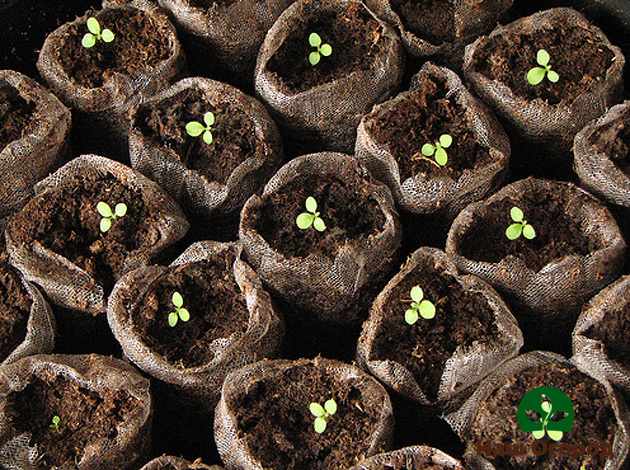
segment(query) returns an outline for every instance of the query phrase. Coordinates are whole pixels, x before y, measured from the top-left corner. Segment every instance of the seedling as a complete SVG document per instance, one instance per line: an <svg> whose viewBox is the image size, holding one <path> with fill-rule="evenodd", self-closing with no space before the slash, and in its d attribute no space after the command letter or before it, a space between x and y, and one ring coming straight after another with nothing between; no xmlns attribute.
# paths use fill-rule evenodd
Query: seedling
<svg viewBox="0 0 630 470"><path fill-rule="evenodd" d="M438 138L440 139L433 144L429 143L424 144L421 149L421 153L427 157L431 157L434 156L436 162L441 166L446 165L448 158L447 153L445 149L451 146L453 139L449 134L443 134Z"/></svg>
<svg viewBox="0 0 630 470"><path fill-rule="evenodd" d="M316 432L320 434L324 432L327 426L327 422L330 417L336 413L337 409L337 405L334 399L330 399L325 402L323 407L318 403L314 402L310 404L310 410L311 414L315 416L314 424L314 428Z"/></svg>
<svg viewBox="0 0 630 470"><path fill-rule="evenodd" d="M318 206L316 201L313 197L309 196L306 200L305 205L308 212L303 213L299 214L296 220L296 225L301 229L307 229L312 225L317 231L322 232L327 228L323 220L319 217L320 213L316 210Z"/></svg>
<svg viewBox="0 0 630 470"><path fill-rule="evenodd" d="M101 42L109 43L113 41L115 37L114 33L109 29L103 29L101 32L101 26L97 19L93 17L89 17L87 21L87 27L90 32L85 34L82 40L82 45L86 48L90 48L94 46L98 40L103 41Z"/></svg>
<svg viewBox="0 0 630 470"><path fill-rule="evenodd" d="M177 324L179 320L186 322L190 319L190 315L187 309L183 307L183 299L182 295L178 292L174 292L172 296L172 302L176 309L168 314L168 320L169 326L173 327Z"/></svg>
<svg viewBox="0 0 630 470"><path fill-rule="evenodd" d="M557 72L551 70L551 66L549 65L550 57L549 53L543 49L537 51L536 60L541 67L534 67L527 72L527 81L532 85L536 85L542 82L545 77L545 75L550 82L555 83L559 80L559 76Z"/></svg>
<svg viewBox="0 0 630 470"><path fill-rule="evenodd" d="M416 323L420 316L425 319L431 319L435 317L436 308L434 304L427 299L424 299L424 293L420 286L417 285L411 288L410 295L412 300L410 309L406 310L405 315L405 320L410 326Z"/></svg>
<svg viewBox="0 0 630 470"><path fill-rule="evenodd" d="M127 212L127 208L126 204L122 203L117 203L113 211L110 206L106 203L101 201L97 205L97 210L102 217L100 224L100 228L101 232L105 233L111 228L113 221L120 217L124 216Z"/></svg>
<svg viewBox="0 0 630 470"><path fill-rule="evenodd" d="M549 437L555 441L560 441L563 436L563 431L551 430L547 429L547 425L551 418L553 414L553 410L552 403L546 399L541 402L542 410L545 412L545 416L541 417L540 421L543 425L543 429L533 431L533 437L536 439L542 439L546 433Z"/></svg>
<svg viewBox="0 0 630 470"><path fill-rule="evenodd" d="M203 134L202 138L206 144L211 144L213 140L212 131L211 127L215 124L215 115L211 112L206 112L203 117L203 119L205 126L199 122L194 121L187 123L185 127L186 131L189 135L193 137L197 137L202 134Z"/></svg>
<svg viewBox="0 0 630 470"><path fill-rule="evenodd" d="M311 33L309 36L309 44L317 50L311 52L309 56L309 62L314 66L320 62L322 56L327 57L332 54L332 47L328 44L322 44L322 40L320 36L316 33Z"/></svg>
<svg viewBox="0 0 630 470"><path fill-rule="evenodd" d="M517 239L521 234L527 239L531 240L536 237L535 229L528 223L524 219L524 215L522 211L517 207L512 207L510 211L510 217L515 222L507 228L505 233L508 239L513 240Z"/></svg>
<svg viewBox="0 0 630 470"><path fill-rule="evenodd" d="M59 416L55 415L52 419L52 424L49 425L50 428L54 429L57 433L61 433L61 431L59 425L61 420Z"/></svg>

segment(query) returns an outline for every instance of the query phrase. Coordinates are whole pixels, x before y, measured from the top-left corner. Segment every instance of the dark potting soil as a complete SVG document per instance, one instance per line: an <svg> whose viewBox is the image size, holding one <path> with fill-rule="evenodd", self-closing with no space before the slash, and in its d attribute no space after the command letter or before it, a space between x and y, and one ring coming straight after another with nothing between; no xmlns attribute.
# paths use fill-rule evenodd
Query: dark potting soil
<svg viewBox="0 0 630 470"><path fill-rule="evenodd" d="M38 453L44 455L43 460L49 468L78 460L88 445L102 439L114 440L118 433L117 426L124 421L135 408L137 401L128 392L108 390L96 393L60 376L51 375L43 378L34 377L24 390L8 394L5 411L18 435L24 432L32 433L31 445L37 444ZM54 415L60 418L59 431L50 427Z"/></svg>
<svg viewBox="0 0 630 470"><path fill-rule="evenodd" d="M401 20L404 27L418 37L427 41L432 44L440 45L446 42L451 42L455 40L455 35L454 0L391 0L391 8L397 13Z"/></svg>
<svg viewBox="0 0 630 470"><path fill-rule="evenodd" d="M450 177L457 180L465 169L475 169L488 164L491 160L488 149L478 144L471 124L466 117L464 109L452 98L448 96L446 84L440 80L427 78L416 91L410 92L405 99L392 108L379 119L372 122L369 131L375 140L388 146L399 167L401 182L417 174L422 174L426 177ZM434 158L424 156L421 152L422 146L427 143L434 144L442 134L449 134L453 139L452 145L447 148L448 160L444 168L436 163Z"/></svg>
<svg viewBox="0 0 630 470"><path fill-rule="evenodd" d="M329 12L322 12L316 17L309 18L298 23L267 63L267 69L278 76L291 93L298 93L346 76L356 70L369 70L374 61L374 57L379 54L383 46L382 27L362 4L354 1L349 3L344 11L339 13ZM329 44L332 48L332 54L327 57L322 57L319 63L314 66L309 63L309 54L315 50L309 43L309 37L312 32L319 33L323 44Z"/></svg>
<svg viewBox="0 0 630 470"><path fill-rule="evenodd" d="M188 0L188 4L193 7L202 9L209 10L218 5L225 7L228 7L235 3L236 3L240 0Z"/></svg>
<svg viewBox="0 0 630 470"><path fill-rule="evenodd" d="M211 344L215 339L226 338L235 333L245 333L249 320L249 312L243 295L233 276L234 254L224 253L211 260L184 264L170 269L155 280L135 305L128 306L134 327L145 344L172 364L180 364L185 367L197 367L209 362L215 357ZM179 320L175 326L171 327L168 322L168 315L176 309L171 300L174 292L180 292L184 301L183 307L189 311L190 319L186 322ZM130 302L135 302L136 295L130 294Z"/></svg>
<svg viewBox="0 0 630 470"><path fill-rule="evenodd" d="M630 338L630 323L628 320L630 313L630 303L625 303L625 305L621 305L616 308L607 309L602 320L585 331L584 336L601 341L604 346L604 350L608 358L620 364L627 369L630 369L630 343L627 338Z"/></svg>
<svg viewBox="0 0 630 470"><path fill-rule="evenodd" d="M564 435L561 442L568 444L597 444L601 447L604 443L612 444L617 423L611 403L603 386L593 379L570 366L557 364L545 364L528 369L511 378L485 401L479 405L469 438L473 446L486 442L523 443L528 448L535 439L531 433L522 432L517 421L517 411L519 403L526 393L540 386L554 387L564 392L571 400L575 413L575 420L570 432ZM557 451L551 456L547 453L539 457L528 451L525 456L497 456L490 459L495 467L504 470L528 470L534 468L538 470L574 470L585 464L586 470L604 469L605 462L598 455L593 457L587 454L583 457L563 456ZM562 420L566 414L558 412L551 420ZM549 444L553 442L546 434L543 440ZM535 419L533 415L529 419Z"/></svg>
<svg viewBox="0 0 630 470"><path fill-rule="evenodd" d="M466 235L461 242L460 254L468 259L493 263L497 263L508 256L518 257L531 269L537 272L550 262L571 255L584 256L602 247L592 239L587 237L581 230L579 221L571 219L565 212L565 206L572 196L568 197L565 192L537 192L531 191L519 195L518 199L506 199L495 202L486 210L483 218L478 215L474 217ZM521 236L515 240L509 240L504 233L513 222L510 216L510 209L515 206L523 211L525 221L534 227L536 234L535 239L529 240Z"/></svg>
<svg viewBox="0 0 630 470"><path fill-rule="evenodd" d="M512 32L493 37L484 47L478 48L472 59L471 69L484 75L490 79L505 83L516 95L528 100L539 98L553 105L563 102L570 103L583 92L593 90L601 81L612 64L613 52L599 40L595 36L590 30L561 23L554 28L532 36L517 34ZM527 83L526 76L530 69L537 66L536 55L539 49L545 49L551 57L549 66L560 75L558 83L551 83L546 77L538 86Z"/></svg>
<svg viewBox="0 0 630 470"><path fill-rule="evenodd" d="M150 227L155 217L145 203L141 193L124 185L109 173L109 175L92 180L82 175L76 175L76 184L70 187L52 189L31 200L23 210L14 217L16 242L29 245L36 239L44 247L66 258L85 271L101 285L106 293L110 292L115 282L125 271L125 260L130 252L156 242L157 232ZM102 218L96 208L99 201L106 202L113 210L116 204L122 202L127 205L127 214L115 220L109 230L103 234L100 230L100 222Z"/></svg>
<svg viewBox="0 0 630 470"><path fill-rule="evenodd" d="M32 303L32 298L22 283L17 272L9 263L5 245L1 242L0 247L0 362L8 357L18 345L24 341L26 336L28 320Z"/></svg>
<svg viewBox="0 0 630 470"><path fill-rule="evenodd" d="M263 468L278 470L340 470L349 468L365 457L369 447L367 440L372 433L381 411L378 403L371 397L363 395L352 381L341 381L311 364L290 368L272 380L259 381L235 397L228 407L236 413L239 438L245 439L254 458L262 463ZM321 435L314 431L314 418L309 409L311 403L316 402L322 405L331 397L338 405L337 412L328 419L325 431Z"/></svg>
<svg viewBox="0 0 630 470"><path fill-rule="evenodd" d="M384 470L452 470L452 467L446 467L442 465L433 463L429 461L413 465L415 466L412 468L407 467L405 463L403 466L395 465L385 465L381 468Z"/></svg>
<svg viewBox="0 0 630 470"><path fill-rule="evenodd" d="M58 49L55 53L69 77L79 85L88 88L96 88L102 86L109 77L116 73L121 73L131 77L135 77L155 67L168 58L171 50L168 37L159 29L152 18L142 10L111 9L100 12L89 11L82 19L86 22L88 17L95 16L102 28L110 29L115 35L114 41L107 43L99 40L92 48L85 48L80 43L88 30L84 22L81 26L71 26L63 41L58 44Z"/></svg>
<svg viewBox="0 0 630 470"><path fill-rule="evenodd" d="M221 102L214 107L207 101L200 90L187 89L172 98L140 108L136 120L136 124L144 135L151 138L158 143L174 151L188 169L197 170L209 183L214 181L224 184L235 168L245 160L263 151L262 144L256 137L254 124L244 111L234 104L228 101ZM191 120L205 124L202 117L209 111L215 115L215 123L212 127L213 142L207 145L201 137L190 137L184 128Z"/></svg>
<svg viewBox="0 0 630 470"><path fill-rule="evenodd" d="M17 90L9 87L4 87L0 89L0 152L10 143L21 138L25 133L30 125L31 116L35 108L35 103L27 101L21 97Z"/></svg>
<svg viewBox="0 0 630 470"><path fill-rule="evenodd" d="M598 150L608 156L616 167L628 176L630 176L630 111L619 118L602 127L592 135L590 141L591 145L595 145Z"/></svg>
<svg viewBox="0 0 630 470"><path fill-rule="evenodd" d="M444 266L438 263L434 266L418 266L393 288L383 308L382 323L374 342L372 360L392 360L404 366L412 374L430 400L436 399L445 364L450 359L457 348L469 348L474 342L481 343L492 341L497 336L498 332L493 312L483 295L464 290L454 277L444 271ZM418 284L423 290L425 299L430 300L436 307L435 318L427 320L421 317L414 325L407 324L404 318L406 310L410 308L410 290Z"/></svg>
<svg viewBox="0 0 630 470"><path fill-rule="evenodd" d="M385 222L385 216L380 209L377 201L370 196L368 183L359 178L349 185L331 175L322 176L300 175L276 193L263 199L263 206L252 215L254 219L252 225L271 247L288 257L306 257L310 254L334 258L341 247L349 240L354 240L381 232ZM300 213L306 212L305 203L308 196L314 197L318 205L317 210L326 226L325 231L320 232L311 227L301 230L296 223L296 219Z"/></svg>

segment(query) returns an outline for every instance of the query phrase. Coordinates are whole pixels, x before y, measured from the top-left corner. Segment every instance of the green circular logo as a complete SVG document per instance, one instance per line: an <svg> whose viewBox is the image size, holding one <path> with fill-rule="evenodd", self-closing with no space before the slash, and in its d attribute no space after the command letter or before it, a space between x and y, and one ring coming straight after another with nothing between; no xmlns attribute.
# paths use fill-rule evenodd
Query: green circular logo
<svg viewBox="0 0 630 470"><path fill-rule="evenodd" d="M536 439L540 439L547 435L555 441L560 441L565 433L569 432L573 426L574 418L574 411L572 403L568 396L564 392L552 387L541 386L528 392L522 399L519 404L517 414L517 418L519 426L523 432L531 432Z"/></svg>

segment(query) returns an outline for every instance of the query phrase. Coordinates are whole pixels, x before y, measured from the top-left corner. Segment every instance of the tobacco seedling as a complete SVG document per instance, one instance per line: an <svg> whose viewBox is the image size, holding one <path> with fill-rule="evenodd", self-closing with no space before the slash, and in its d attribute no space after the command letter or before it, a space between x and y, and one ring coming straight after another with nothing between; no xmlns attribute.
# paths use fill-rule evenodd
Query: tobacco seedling
<svg viewBox="0 0 630 470"><path fill-rule="evenodd" d="M451 146L453 139L449 134L442 134L439 138L434 144L426 143L422 146L421 151L422 154L427 157L431 157L434 156L436 162L441 166L447 165L448 158L447 153L445 149Z"/></svg>
<svg viewBox="0 0 630 470"><path fill-rule="evenodd" d="M182 295L178 292L174 292L172 296L172 302L176 309L168 314L168 322L169 326L173 327L177 324L179 320L186 322L190 319L190 315L187 309L183 307L183 299Z"/></svg>
<svg viewBox="0 0 630 470"><path fill-rule="evenodd" d="M542 439L546 433L549 437L555 441L560 441L563 436L563 431L551 430L547 429L547 425L551 418L554 413L553 412L552 403L547 400L543 400L541 404L542 409L545 413L545 416L540 418L540 421L543 425L543 429L539 430L533 431L533 437L536 439Z"/></svg>
<svg viewBox="0 0 630 470"><path fill-rule="evenodd" d="M185 128L187 133L192 137L196 137L203 134L202 138L206 144L211 144L213 140L212 131L212 127L215 122L215 115L211 112L206 112L203 117L203 119L205 126L199 122L195 121L190 122L186 124Z"/></svg>
<svg viewBox="0 0 630 470"><path fill-rule="evenodd" d="M550 57L549 53L543 49L539 49L536 56L536 62L542 67L534 67L527 72L527 81L532 85L536 85L542 82L545 77L545 75L550 82L555 83L559 80L559 76L557 72L551 70L551 66L549 65Z"/></svg>
<svg viewBox="0 0 630 470"><path fill-rule="evenodd" d="M124 216L127 212L127 208L126 204L122 203L117 203L113 211L110 206L106 203L101 201L97 205L97 210L102 217L100 224L100 228L101 232L105 233L111 228L113 221L120 217Z"/></svg>
<svg viewBox="0 0 630 470"><path fill-rule="evenodd" d="M316 33L311 33L309 36L309 44L317 50L311 52L309 56L309 62L314 66L320 62L322 56L327 57L332 54L332 47L328 44L322 44L322 40L320 36Z"/></svg>
<svg viewBox="0 0 630 470"><path fill-rule="evenodd" d="M297 226L301 229L307 229L312 225L317 231L322 232L327 228L323 220L319 217L320 213L317 210L317 202L313 197L309 196L306 200L305 205L308 212L300 213L296 219Z"/></svg>
<svg viewBox="0 0 630 470"><path fill-rule="evenodd" d="M101 32L101 26L96 18L90 17L87 21L87 27L90 32L85 34L82 40L82 46L86 48L90 48L94 46L98 40L108 43L112 42L115 36L113 32L109 29L103 29Z"/></svg>
<svg viewBox="0 0 630 470"><path fill-rule="evenodd" d="M524 220L524 215L522 211L517 207L512 207L510 211L510 216L514 223L509 226L506 230L505 234L508 239L513 240L517 239L521 234L527 239L532 240L536 235L535 230L528 222Z"/></svg>
<svg viewBox="0 0 630 470"><path fill-rule="evenodd" d="M411 306L405 313L405 320L410 326L416 323L420 316L425 319L431 319L435 317L436 308L434 304L427 299L424 299L424 291L417 285L410 290Z"/></svg>
<svg viewBox="0 0 630 470"><path fill-rule="evenodd" d="M324 432L327 426L327 421L330 417L336 413L337 409L337 405L334 399L330 399L325 402L323 407L318 403L314 402L310 404L310 411L313 416L315 416L314 424L314 428L316 432L320 434Z"/></svg>
<svg viewBox="0 0 630 470"><path fill-rule="evenodd" d="M61 431L59 425L61 420L59 416L55 415L52 419L52 424L49 425L50 428L54 429L57 433L61 433Z"/></svg>

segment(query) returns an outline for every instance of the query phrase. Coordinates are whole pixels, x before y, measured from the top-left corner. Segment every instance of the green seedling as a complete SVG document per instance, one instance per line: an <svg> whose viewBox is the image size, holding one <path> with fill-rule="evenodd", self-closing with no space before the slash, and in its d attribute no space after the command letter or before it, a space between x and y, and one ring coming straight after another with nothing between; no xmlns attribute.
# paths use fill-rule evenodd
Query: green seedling
<svg viewBox="0 0 630 470"><path fill-rule="evenodd" d="M172 296L172 302L176 309L168 314L168 322L169 326L173 327L177 324L179 320L186 322L190 319L190 315L187 309L183 307L183 299L182 295L178 292L174 292Z"/></svg>
<svg viewBox="0 0 630 470"><path fill-rule="evenodd" d="M332 47L328 44L322 44L322 40L320 36L316 33L311 33L309 36L309 44L317 50L311 52L309 56L309 62L314 66L320 62L322 56L327 57L332 54Z"/></svg>
<svg viewBox="0 0 630 470"><path fill-rule="evenodd" d="M82 40L82 45L86 48L90 48L94 46L99 40L106 43L109 43L113 41L115 37L114 33L109 29L103 29L101 32L101 26L96 18L90 17L87 21L87 27L90 32L85 34Z"/></svg>
<svg viewBox="0 0 630 470"><path fill-rule="evenodd" d="M556 441L560 441L562 438L564 433L562 431L554 430L547 429L547 425L551 419L554 414L552 404L549 400L543 400L541 406L546 416L541 417L540 420L543 426L543 429L533 431L532 434L535 439L542 439L546 433L552 440Z"/></svg>
<svg viewBox="0 0 630 470"><path fill-rule="evenodd" d="M102 217L100 224L100 228L101 232L105 233L111 228L113 221L120 217L124 216L127 212L127 208L126 204L122 203L117 203L113 211L110 206L106 203L101 201L97 205L97 210Z"/></svg>
<svg viewBox="0 0 630 470"><path fill-rule="evenodd" d="M550 82L555 83L559 81L559 74L552 70L550 64L549 66L550 57L549 53L543 49L540 49L537 53L536 60L540 67L534 67L527 72L527 81L532 85L536 85L542 82L545 77L545 75Z"/></svg>
<svg viewBox="0 0 630 470"><path fill-rule="evenodd" d="M215 117L212 112L208 112L204 114L203 119L205 126L199 122L194 121L187 123L185 127L186 131L189 135L193 137L197 137L202 134L203 134L202 138L206 144L211 144L213 140L212 131L211 127L215 124Z"/></svg>
<svg viewBox="0 0 630 470"><path fill-rule="evenodd" d="M524 215L522 211L517 207L513 207L510 211L510 217L515 222L507 228L505 233L508 239L513 240L517 239L521 234L527 239L531 240L536 237L535 229L528 223L524 219Z"/></svg>
<svg viewBox="0 0 630 470"><path fill-rule="evenodd" d="M330 417L336 413L337 409L337 405L334 399L330 399L325 402L323 407L318 403L311 403L309 408L312 415L315 416L314 424L314 428L316 432L320 434L324 432L327 426L327 422Z"/></svg>
<svg viewBox="0 0 630 470"><path fill-rule="evenodd" d="M435 160L440 166L445 166L448 160L448 156L445 149L451 146L453 139L449 134L442 134L439 138L434 144L426 143L422 146L421 151L422 154L427 157L431 157L434 156Z"/></svg>
<svg viewBox="0 0 630 470"><path fill-rule="evenodd" d="M54 429L57 433L61 433L61 431L59 425L61 420L59 416L55 415L52 419L52 424L49 425L50 428Z"/></svg>
<svg viewBox="0 0 630 470"><path fill-rule="evenodd" d="M420 316L425 319L431 319L435 317L436 309L434 304L430 301L424 298L424 291L417 285L410 290L411 306L405 313L405 320L410 326L416 323Z"/></svg>
<svg viewBox="0 0 630 470"><path fill-rule="evenodd" d="M316 210L318 206L316 201L313 197L309 196L306 200L305 205L308 212L303 213L299 214L296 220L297 226L301 229L306 229L312 226L319 232L323 232L326 228L324 221L319 217L320 213Z"/></svg>

